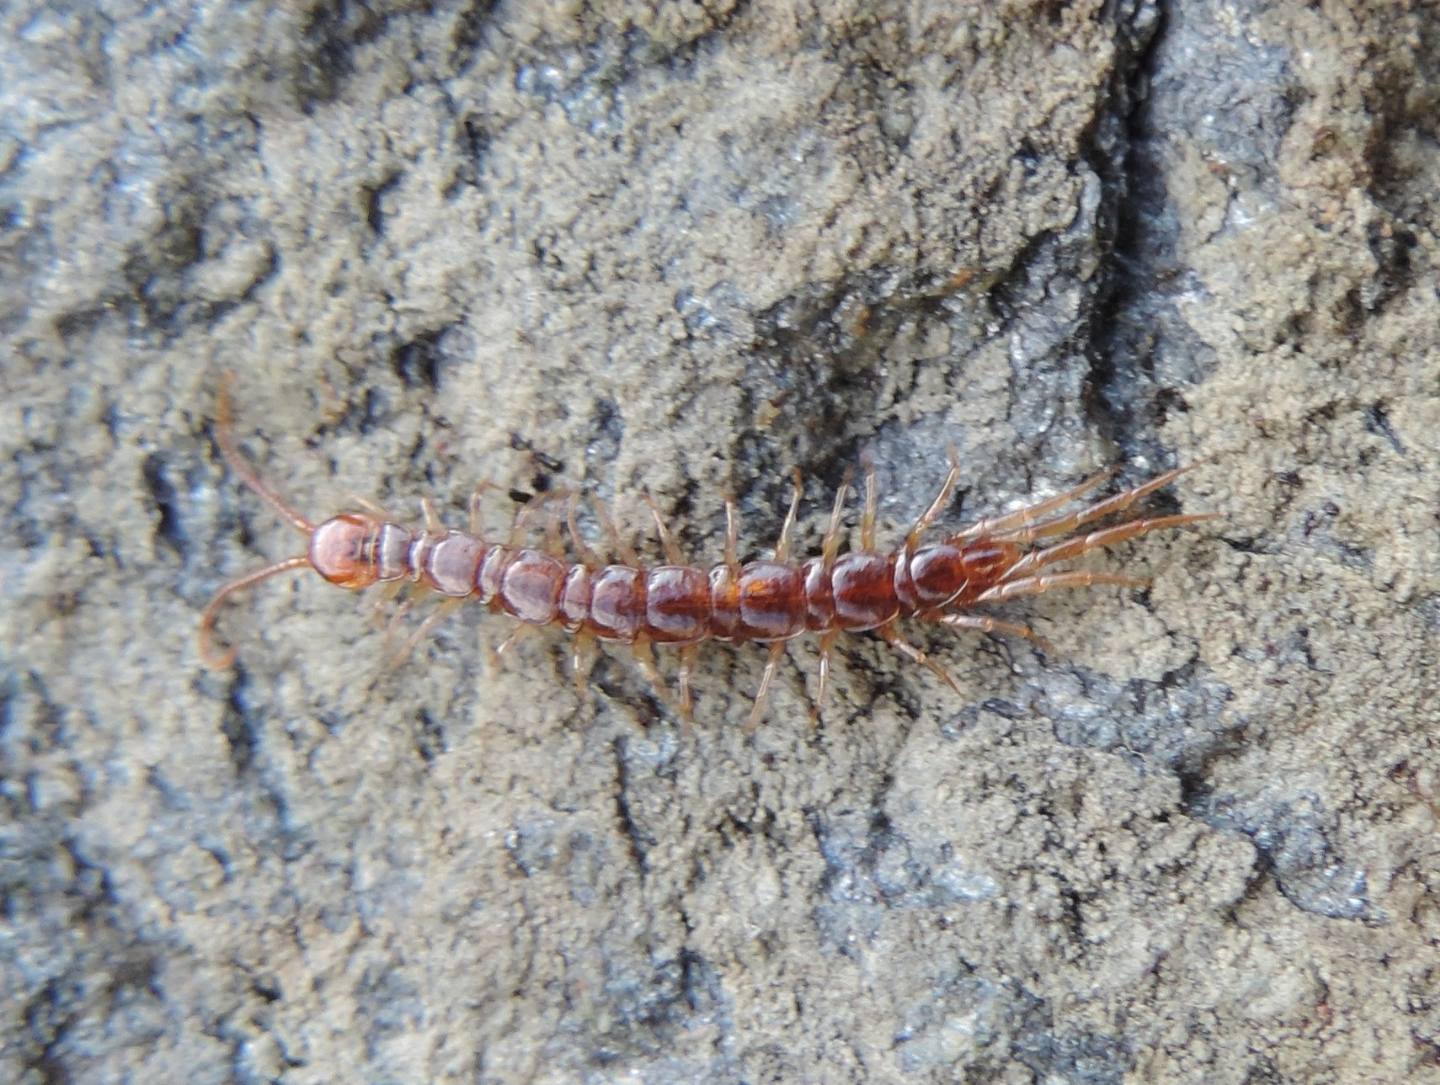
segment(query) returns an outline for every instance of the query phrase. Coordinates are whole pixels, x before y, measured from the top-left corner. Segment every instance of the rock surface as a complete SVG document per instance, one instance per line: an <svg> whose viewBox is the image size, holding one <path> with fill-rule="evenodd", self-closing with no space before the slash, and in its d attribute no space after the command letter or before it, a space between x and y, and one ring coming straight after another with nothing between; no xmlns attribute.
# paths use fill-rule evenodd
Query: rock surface
<svg viewBox="0 0 1440 1085"><path fill-rule="evenodd" d="M0 1079L23 1082L1440 1082L1440 536L1440 29L1425 4L792 2L95 5L18 4L0 12L0 450L0 763L3 767ZM816 549L834 487L865 449L879 466L886 541L932 497L954 444L966 471L950 523L1050 493L1113 461L1136 479L1178 462L1200 463L1157 504L1226 518L1095 562L1156 578L1150 591L1053 594L1013 608L1057 647L913 630L958 677L964 697L865 636L843 642L822 726L809 724L815 646L794 646L760 730L741 730L765 652L717 647L703 654L691 734L622 653L606 652L577 693L562 635L533 636L491 661L507 623L469 608L394 668L363 604L309 577L263 584L221 616L236 668L206 672L194 646L198 613L219 583L298 545L218 458L210 424L223 371L235 370L238 435L266 478L317 517L359 493L407 516L428 495L458 524L472 485L493 479L488 530L501 532L525 496L573 483L617 504L625 531L640 538L648 491L700 561L720 554L725 494L739 498L751 553L774 538L795 463L809 476L800 544Z"/></svg>

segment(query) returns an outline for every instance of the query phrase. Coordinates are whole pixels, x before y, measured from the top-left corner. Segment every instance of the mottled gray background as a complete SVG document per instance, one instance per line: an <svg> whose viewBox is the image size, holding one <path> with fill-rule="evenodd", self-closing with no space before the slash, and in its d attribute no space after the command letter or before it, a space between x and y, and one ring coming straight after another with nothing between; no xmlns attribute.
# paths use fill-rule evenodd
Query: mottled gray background
<svg viewBox="0 0 1440 1085"><path fill-rule="evenodd" d="M120 3L0 5L0 528L0 1079L25 1082L803 1082L1440 1082L1440 771L1437 767L1440 462L1440 13L1433 2L838 2ZM428 494L455 520L478 479L499 483L488 512L497 533L527 494L574 482L610 499L638 539L648 490L699 558L719 555L724 494L740 499L750 553L774 539L793 463L809 477L801 544L815 549L833 487L866 447L879 463L887 541L935 490L952 442L966 462L954 523L1123 461L1129 478L1201 460L1155 507L1224 511L1225 521L1132 545L1094 564L1155 576L1152 590L1057 594L1012 608L1059 648L916 630L959 676L963 697L867 637L846 640L823 726L808 722L814 644L796 646L758 734L742 732L763 651L707 650L689 737L622 653L607 653L577 695L559 634L522 641L501 668L486 657L506 624L469 609L394 669L364 603L307 577L269 583L226 608L221 629L242 654L233 672L206 672L196 659L196 617L218 583L300 545L218 460L210 423L222 371L235 369L239 435L267 477L317 517L359 492L411 517Z"/></svg>

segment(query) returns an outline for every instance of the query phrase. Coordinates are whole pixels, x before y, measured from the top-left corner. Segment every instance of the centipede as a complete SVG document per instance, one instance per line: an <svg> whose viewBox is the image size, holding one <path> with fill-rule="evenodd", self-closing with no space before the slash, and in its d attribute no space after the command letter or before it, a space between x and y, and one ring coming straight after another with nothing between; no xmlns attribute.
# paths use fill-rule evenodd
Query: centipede
<svg viewBox="0 0 1440 1085"><path fill-rule="evenodd" d="M874 460L863 457L864 491L857 548L841 551L853 471L847 471L835 495L819 554L798 561L790 553L803 489L800 471L794 471L792 496L770 557L741 562L739 555L740 520L734 498L726 498L723 560L707 567L686 561L657 505L646 497L666 561L647 566L621 537L601 503L591 500L616 561L599 558L577 527L577 491L558 490L536 496L515 515L507 541L490 541L481 529L481 499L489 485L478 486L469 503L469 531L446 528L429 499L422 499L424 527L409 527L367 502L317 523L301 514L263 479L235 442L229 380L221 382L213 431L217 445L233 474L308 541L305 551L233 579L216 590L199 619L198 646L202 661L216 670L233 666L237 649L216 647L215 628L220 610L232 596L276 575L308 568L329 584L356 591L382 585L409 587L444 600L409 639L413 645L452 609L470 600L516 623L500 653L524 632L557 626L573 638L573 670L580 688L599 641L628 646L643 674L664 695L652 646L678 652L676 708L688 725L692 715L691 677L702 645L711 641L766 644L769 651L745 726L750 731L759 723L788 642L809 636L818 638L817 686L810 715L817 721L825 698L833 648L842 634L871 633L963 695L962 685L945 666L903 636L900 623L913 622L1022 638L1053 654L1048 642L1027 625L984 612L993 605L1059 590L1103 586L1146 588L1148 578L1090 569L1055 570L1053 566L1154 532L1185 527L1216 518L1216 512L1134 516L1080 531L1123 514L1194 467L1180 466L1102 499L1079 504L1119 472L1109 468L1052 497L939 534L934 527L951 503L962 475L962 461L953 446L940 490L893 550L877 546L878 492ZM545 547L525 546L525 528L540 505L561 498L574 556L565 554L557 530L549 530Z"/></svg>

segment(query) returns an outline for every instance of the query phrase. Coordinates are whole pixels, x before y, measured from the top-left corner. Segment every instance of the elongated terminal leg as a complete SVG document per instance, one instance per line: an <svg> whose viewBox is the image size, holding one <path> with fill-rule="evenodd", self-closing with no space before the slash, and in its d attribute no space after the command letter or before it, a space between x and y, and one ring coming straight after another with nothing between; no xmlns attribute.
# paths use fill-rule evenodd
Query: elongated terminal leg
<svg viewBox="0 0 1440 1085"><path fill-rule="evenodd" d="M1002 583L983 592L976 598L976 602L999 602L1017 597L1037 595L1058 589L1088 587L1096 585L1110 585L1141 588L1150 586L1150 579L1093 571L1070 571L1060 573L1036 575Z"/></svg>
<svg viewBox="0 0 1440 1085"><path fill-rule="evenodd" d="M1046 514L1060 508L1104 483L1115 474L1116 470L1112 468L1100 472L1083 481L1075 487L1052 498L1000 516L980 520L957 533L953 538L964 539L982 536L999 537L1024 528Z"/></svg>
<svg viewBox="0 0 1440 1085"><path fill-rule="evenodd" d="M1001 633L1025 639L1034 643L1047 653L1053 655L1057 654L1050 642L1026 625L996 619L987 615L950 613L942 615L935 619L946 625L956 628L973 629L989 634Z"/></svg>
<svg viewBox="0 0 1440 1085"><path fill-rule="evenodd" d="M1040 567L1079 556L1092 550L1108 547L1154 531L1180 527L1217 518L1218 514L1200 513L1138 519L1086 534L1025 555L1005 572L1006 580L1019 578Z"/></svg>
<svg viewBox="0 0 1440 1085"><path fill-rule="evenodd" d="M1067 533L1084 525L1125 510L1142 498L1168 484L1180 475L1192 469L1192 466L1184 466L1162 474L1148 481L1076 511L1047 521L1023 525L1013 532L1000 532L1007 540L1026 543L1039 539Z"/></svg>

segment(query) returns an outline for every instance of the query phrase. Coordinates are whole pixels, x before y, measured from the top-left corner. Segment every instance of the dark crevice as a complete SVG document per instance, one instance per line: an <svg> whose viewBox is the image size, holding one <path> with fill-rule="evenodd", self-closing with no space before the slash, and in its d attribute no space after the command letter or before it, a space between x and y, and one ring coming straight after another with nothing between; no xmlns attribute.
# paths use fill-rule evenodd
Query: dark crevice
<svg viewBox="0 0 1440 1085"><path fill-rule="evenodd" d="M230 761L238 778L244 776L253 768L258 741L252 722L243 702L243 678L238 671L236 681L231 685L220 727L228 745Z"/></svg>
<svg viewBox="0 0 1440 1085"><path fill-rule="evenodd" d="M168 477L164 458L157 454L152 454L143 461L142 472L145 483L155 505L158 514L156 536L178 555L183 554L187 540L180 524L178 496Z"/></svg>
<svg viewBox="0 0 1440 1085"><path fill-rule="evenodd" d="M447 329L440 329L418 335L393 349L390 356L391 369L407 388L421 387L432 393L439 390L442 372L442 352L439 347Z"/></svg>
<svg viewBox="0 0 1440 1085"><path fill-rule="evenodd" d="M1137 432L1154 420L1137 418L1132 403L1137 382L1153 380L1144 329L1130 326L1158 276L1163 277L1173 260L1173 238L1161 226L1169 201L1162 173L1146 147L1153 134L1148 88L1168 21L1163 4L1148 35L1122 33L1109 108L1102 113L1088 141L1087 160L1101 179L1104 192L1097 218L1100 248L1107 256L1086 336L1090 349L1090 372L1085 391L1086 412L1103 436L1130 455L1136 450Z"/></svg>
<svg viewBox="0 0 1440 1085"><path fill-rule="evenodd" d="M628 761L626 739L622 736L615 739L613 746L616 761L617 779L615 798L617 818L635 864L642 875L648 872L648 852L655 842L639 825L630 806L629 795L631 776Z"/></svg>

